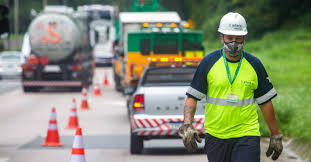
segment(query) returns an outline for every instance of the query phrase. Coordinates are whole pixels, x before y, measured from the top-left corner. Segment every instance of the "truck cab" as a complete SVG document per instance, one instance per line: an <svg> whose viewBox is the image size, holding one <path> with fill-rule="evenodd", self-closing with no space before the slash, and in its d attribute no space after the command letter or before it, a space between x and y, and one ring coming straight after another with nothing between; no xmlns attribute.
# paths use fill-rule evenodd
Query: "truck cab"
<svg viewBox="0 0 311 162"><path fill-rule="evenodd" d="M115 54L113 61L114 76L116 88L119 91L124 91L124 86L122 82L125 79L127 66L126 67L127 61L127 49L130 48L128 42L128 33L133 32L140 32L143 24L169 23L174 23L180 26L181 19L176 12L121 12L119 15L119 20L117 24L116 30L118 39L116 40L114 48Z"/></svg>
<svg viewBox="0 0 311 162"><path fill-rule="evenodd" d="M142 23L140 31L133 31L127 33L126 42L124 46L124 58L122 63L120 84L126 94L136 88L139 80L140 79L145 68L148 67L150 60L160 58L165 59L169 59L177 57L184 58L191 58L189 57L202 58L204 55L204 50L202 44L202 33L198 31L190 31L182 27L178 27L177 23Z"/></svg>

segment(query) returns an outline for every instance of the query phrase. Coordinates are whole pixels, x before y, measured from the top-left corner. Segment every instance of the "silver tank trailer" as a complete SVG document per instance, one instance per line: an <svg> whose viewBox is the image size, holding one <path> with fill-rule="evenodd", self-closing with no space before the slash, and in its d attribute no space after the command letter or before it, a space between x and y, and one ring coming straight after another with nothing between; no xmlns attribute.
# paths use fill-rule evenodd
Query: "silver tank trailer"
<svg viewBox="0 0 311 162"><path fill-rule="evenodd" d="M44 12L41 14L32 21L29 27L30 41L31 47L34 54L40 57L44 56L48 57L51 62L55 62L66 59L68 57L76 50L82 47L83 43L83 38L86 32L85 28L86 24L81 19L81 15L78 16L74 14L63 13L51 12Z"/></svg>

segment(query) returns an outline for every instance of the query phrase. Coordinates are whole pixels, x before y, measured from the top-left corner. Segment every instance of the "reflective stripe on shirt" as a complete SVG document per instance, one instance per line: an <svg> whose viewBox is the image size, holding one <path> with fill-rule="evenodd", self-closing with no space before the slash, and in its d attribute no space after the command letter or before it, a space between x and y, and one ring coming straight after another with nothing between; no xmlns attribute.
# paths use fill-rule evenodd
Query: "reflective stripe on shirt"
<svg viewBox="0 0 311 162"><path fill-rule="evenodd" d="M187 93L197 98L197 99L201 99L199 100L203 99L206 95L195 89L191 87L189 87L189 90L188 88Z"/></svg>
<svg viewBox="0 0 311 162"><path fill-rule="evenodd" d="M275 89L273 87L272 89L262 96L258 98L256 98L256 100L257 104L261 104L269 100L274 96L277 94Z"/></svg>
<svg viewBox="0 0 311 162"><path fill-rule="evenodd" d="M252 104L256 101L255 100L254 98L245 99L241 100L237 100L237 102L228 102L226 99L214 98L207 96L206 101L207 99L207 103L213 104L215 105L230 106L247 106Z"/></svg>

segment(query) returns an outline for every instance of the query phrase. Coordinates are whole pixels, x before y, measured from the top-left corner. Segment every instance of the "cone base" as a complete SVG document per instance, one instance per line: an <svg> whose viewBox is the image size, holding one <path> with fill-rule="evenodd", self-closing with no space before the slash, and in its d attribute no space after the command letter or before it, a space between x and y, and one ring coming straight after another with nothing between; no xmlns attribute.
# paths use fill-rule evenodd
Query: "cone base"
<svg viewBox="0 0 311 162"><path fill-rule="evenodd" d="M49 142L47 143L46 141L43 145L42 143L42 146L55 147L59 147L64 146L62 144L58 142L59 143Z"/></svg>
<svg viewBox="0 0 311 162"><path fill-rule="evenodd" d="M85 161L85 156L83 155L71 155L70 160L70 162L85 162L86 160Z"/></svg>
<svg viewBox="0 0 311 162"><path fill-rule="evenodd" d="M92 94L95 96L101 96L101 93L98 91L96 91Z"/></svg>
<svg viewBox="0 0 311 162"><path fill-rule="evenodd" d="M80 126L67 126L66 129L75 129L79 127Z"/></svg>
<svg viewBox="0 0 311 162"><path fill-rule="evenodd" d="M87 101L85 100L81 102L81 106L80 109L83 110L89 110L89 105Z"/></svg>
<svg viewBox="0 0 311 162"><path fill-rule="evenodd" d="M84 110L90 110L90 108L88 107L82 107L79 109Z"/></svg>

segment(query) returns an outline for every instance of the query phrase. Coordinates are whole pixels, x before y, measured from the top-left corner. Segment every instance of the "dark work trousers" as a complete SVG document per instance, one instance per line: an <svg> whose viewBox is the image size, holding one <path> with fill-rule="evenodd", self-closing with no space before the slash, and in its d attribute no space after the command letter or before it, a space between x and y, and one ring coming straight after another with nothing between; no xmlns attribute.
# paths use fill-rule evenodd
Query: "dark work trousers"
<svg viewBox="0 0 311 162"><path fill-rule="evenodd" d="M216 138L209 134L206 134L205 139L205 146L204 148L209 162L260 162L260 137L258 136L247 136L239 138L223 139Z"/></svg>

